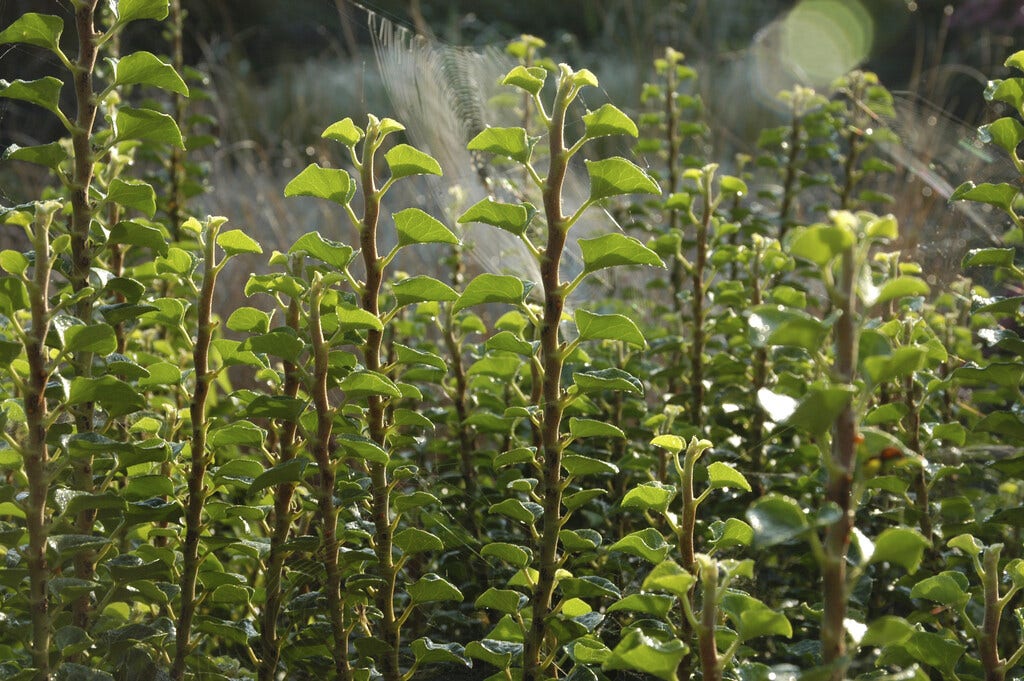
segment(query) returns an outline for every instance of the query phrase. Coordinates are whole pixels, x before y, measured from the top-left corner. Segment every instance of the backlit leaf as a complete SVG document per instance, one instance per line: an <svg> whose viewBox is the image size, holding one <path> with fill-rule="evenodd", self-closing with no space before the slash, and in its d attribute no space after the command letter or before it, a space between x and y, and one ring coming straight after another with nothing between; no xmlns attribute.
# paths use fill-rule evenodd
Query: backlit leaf
<svg viewBox="0 0 1024 681"><path fill-rule="evenodd" d="M596 161L587 160L586 164L590 179L590 200L596 201L614 196L626 194L646 194L659 195L661 190L656 181L642 169L626 159L619 157L614 157Z"/></svg>

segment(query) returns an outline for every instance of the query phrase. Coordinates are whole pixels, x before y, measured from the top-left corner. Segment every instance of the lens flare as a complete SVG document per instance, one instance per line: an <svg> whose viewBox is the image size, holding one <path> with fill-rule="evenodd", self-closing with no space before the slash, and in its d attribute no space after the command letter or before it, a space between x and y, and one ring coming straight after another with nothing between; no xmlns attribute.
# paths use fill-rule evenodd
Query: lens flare
<svg viewBox="0 0 1024 681"><path fill-rule="evenodd" d="M858 0L803 0L783 20L780 45L782 61L792 72L806 80L806 85L817 86L825 85L857 66L869 56L873 44L874 28L870 14Z"/></svg>

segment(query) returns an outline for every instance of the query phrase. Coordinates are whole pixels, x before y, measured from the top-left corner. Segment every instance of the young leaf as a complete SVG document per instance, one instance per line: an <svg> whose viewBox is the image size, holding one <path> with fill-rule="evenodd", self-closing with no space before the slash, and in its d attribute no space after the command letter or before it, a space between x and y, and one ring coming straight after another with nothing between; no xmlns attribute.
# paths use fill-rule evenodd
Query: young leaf
<svg viewBox="0 0 1024 681"><path fill-rule="evenodd" d="M116 133L115 141L135 140L172 145L184 151L185 147L181 132L173 118L168 115L149 109L122 108L117 110L115 127Z"/></svg>
<svg viewBox="0 0 1024 681"><path fill-rule="evenodd" d="M609 391L621 391L638 395L643 395L643 386L640 380L627 372L623 370L612 367L603 370L584 372L573 372L573 383L581 392L586 393Z"/></svg>
<svg viewBox="0 0 1024 681"><path fill-rule="evenodd" d="M656 253L645 246L635 238L617 232L613 232L602 236L588 239L578 239L584 263L584 272L593 272L604 268L625 265L646 265L664 267L664 263Z"/></svg>
<svg viewBox="0 0 1024 681"><path fill-rule="evenodd" d="M531 219L536 212L536 208L529 203L517 204L500 203L489 198L484 198L465 212L458 219L458 224L464 224L470 222L477 222L491 225L509 232L517 236L523 235Z"/></svg>
<svg viewBox="0 0 1024 681"><path fill-rule="evenodd" d="M168 15L169 9L169 0L118 0L114 9L118 23L126 23L132 21L148 19L157 21L165 19Z"/></svg>
<svg viewBox="0 0 1024 681"><path fill-rule="evenodd" d="M660 619L665 617L674 605L676 600L673 596L654 594L630 594L607 608L607 612L625 611L641 613Z"/></svg>
<svg viewBox="0 0 1024 681"><path fill-rule="evenodd" d="M471 661L465 658L463 646L454 642L443 644L433 642L429 637L423 637L415 640L411 643L410 648L418 665L429 664L453 664L471 667Z"/></svg>
<svg viewBox="0 0 1024 681"><path fill-rule="evenodd" d="M443 550L444 546L442 542L436 535L414 527L408 527L396 533L393 538L394 545L401 549L404 555L408 555L432 551L439 552Z"/></svg>
<svg viewBox="0 0 1024 681"><path fill-rule="evenodd" d="M66 149L58 142L52 142L47 144L22 147L16 144L12 144L5 149L2 156L3 160L20 161L42 166L55 170L59 167L61 163L69 158Z"/></svg>
<svg viewBox="0 0 1024 681"><path fill-rule="evenodd" d="M904 297L919 296L928 296L931 290L927 283L923 280L917 277L909 276L898 276L885 282L879 292L876 300L876 304L882 304L891 300Z"/></svg>
<svg viewBox="0 0 1024 681"><path fill-rule="evenodd" d="M448 302L458 300L459 294L447 284L428 276L422 275L404 279L392 285L392 292L396 299L396 304L400 307L414 303L431 301L442 302Z"/></svg>
<svg viewBox="0 0 1024 681"><path fill-rule="evenodd" d="M0 97L28 102L55 113L59 111L60 93L64 83L56 78L47 76L40 79L30 81L18 80L11 82L0 80Z"/></svg>
<svg viewBox="0 0 1024 681"><path fill-rule="evenodd" d="M510 158L523 164L529 163L533 145L527 136L526 130L520 127L503 128L499 127L490 127L480 132L466 145L469 151L484 151L500 156Z"/></svg>
<svg viewBox="0 0 1024 681"><path fill-rule="evenodd" d="M472 306L487 303L503 303L517 305L523 301L526 291L523 281L516 277L508 275L499 275L484 273L471 280L453 307L455 313Z"/></svg>
<svg viewBox="0 0 1024 681"><path fill-rule="evenodd" d="M386 151L385 158L391 171L392 179L398 179L414 175L428 174L442 176L442 171L437 161L429 155L407 144L399 144Z"/></svg>
<svg viewBox="0 0 1024 681"><path fill-rule="evenodd" d="M730 465L722 462L714 462L708 465L708 474L710 487L713 489L730 488L737 488L748 492L752 491L750 484L742 474Z"/></svg>
<svg viewBox="0 0 1024 681"><path fill-rule="evenodd" d="M634 137L638 137L638 129L635 123L622 111L610 103L606 103L597 110L586 114L582 117L585 125L585 138L595 138L605 136L625 134Z"/></svg>
<svg viewBox="0 0 1024 681"><path fill-rule="evenodd" d="M502 84L515 86L520 88L532 95L538 94L543 87L547 73L545 69L538 67L528 67L521 65L517 65L502 79Z"/></svg>
<svg viewBox="0 0 1024 681"><path fill-rule="evenodd" d="M323 131L322 138L335 140L347 146L351 147L358 143L365 135L364 131L354 124L352 119L348 117L333 124Z"/></svg>
<svg viewBox="0 0 1024 681"><path fill-rule="evenodd" d="M392 381L382 374L365 370L352 372L341 381L339 387L347 393L350 398L356 399L372 395L378 395L387 397L398 398L402 396L401 391Z"/></svg>
<svg viewBox="0 0 1024 681"><path fill-rule="evenodd" d="M241 230L229 230L218 235L216 241L219 246L230 256L247 253L254 254L263 253L262 248L256 240L246 234Z"/></svg>
<svg viewBox="0 0 1024 681"><path fill-rule="evenodd" d="M114 178L110 183L106 199L127 208L134 208L150 218L154 217L156 210L156 193L152 186L143 180Z"/></svg>
<svg viewBox="0 0 1024 681"><path fill-rule="evenodd" d="M581 340L618 340L642 348L646 348L646 341L638 326L626 316L617 314L595 314L582 309L575 311L574 318L578 332Z"/></svg>
<svg viewBox="0 0 1024 681"><path fill-rule="evenodd" d="M571 476L578 477L590 475L604 474L613 475L619 472L618 467L611 463L581 455L568 453L563 456L561 464Z"/></svg>
<svg viewBox="0 0 1024 681"><path fill-rule="evenodd" d="M681 640L673 638L665 642L650 637L638 629L630 629L613 650L611 655L603 665L604 670L625 670L645 673L666 681L676 681L677 677L676 672L678 665L689 650L688 646Z"/></svg>
<svg viewBox="0 0 1024 681"><path fill-rule="evenodd" d="M438 220L420 209L416 208L407 208L394 214L395 225L399 236L398 246L406 246L421 243L435 243L458 244L459 238L454 234Z"/></svg>
<svg viewBox="0 0 1024 681"><path fill-rule="evenodd" d="M809 527L805 514L797 502L791 498L779 494L771 493L755 501L746 512L747 520L754 531L755 547L765 548L789 541L801 535Z"/></svg>
<svg viewBox="0 0 1024 681"><path fill-rule="evenodd" d="M676 487L655 481L642 483L629 490L624 496L619 505L623 508L637 508L644 511L653 510L663 513L667 510L670 503L677 493Z"/></svg>
<svg viewBox="0 0 1024 681"><path fill-rule="evenodd" d="M790 244L790 253L797 257L803 258L823 267L829 263L832 259L855 244L855 233L845 225L815 225L803 229L797 232Z"/></svg>
<svg viewBox="0 0 1024 681"><path fill-rule="evenodd" d="M722 610L726 612L735 625L740 638L745 641L762 636L773 635L778 635L790 638L793 634L792 627L788 620L782 613L770 608L758 599L738 591L727 591L722 600Z"/></svg>
<svg viewBox="0 0 1024 681"><path fill-rule="evenodd" d="M613 157L607 159L595 161L587 160L586 165L590 178L590 201L596 201L618 195L637 193L657 195L662 192L656 181L640 168L631 162L621 157Z"/></svg>
<svg viewBox="0 0 1024 681"><path fill-rule="evenodd" d="M143 84L173 92L188 97L189 90L185 82L170 64L164 62L151 53L144 51L137 51L118 60L110 59L115 74L114 83L121 86L136 84Z"/></svg>
<svg viewBox="0 0 1024 681"><path fill-rule="evenodd" d="M41 47L55 53L60 53L59 41L64 27L63 20L57 16L29 12L22 15L0 33L0 44L19 43Z"/></svg>
<svg viewBox="0 0 1024 681"><path fill-rule="evenodd" d="M901 565L909 573L913 574L919 566L925 549L930 546L930 542L916 530L903 527L894 527L885 529L875 541L875 549L870 559L871 563L887 562Z"/></svg>
<svg viewBox="0 0 1024 681"><path fill-rule="evenodd" d="M1007 267L1013 265L1015 253L1014 248L981 248L977 249L972 249L967 252L962 260L961 266L964 268L975 266L984 266Z"/></svg>
<svg viewBox="0 0 1024 681"><path fill-rule="evenodd" d="M167 236L161 230L149 225L134 221L123 221L116 224L110 231L107 241L107 245L122 244L151 248L157 254L161 256L167 256L169 251Z"/></svg>
<svg viewBox="0 0 1024 681"><path fill-rule="evenodd" d="M1014 201L1020 190L1008 183L983 183L976 185L971 180L960 185L949 198L950 201L968 200L993 205L1005 211L1010 211Z"/></svg>
<svg viewBox="0 0 1024 681"><path fill-rule="evenodd" d="M1016 157L1016 150L1024 138L1024 126L1014 117L1003 117L989 124L980 126L978 130L980 139L985 143L993 143L1012 155Z"/></svg>
<svg viewBox="0 0 1024 681"><path fill-rule="evenodd" d="M309 461L301 458L294 458L271 467L255 478L249 488L249 494L255 494L273 486L289 483L297 483L302 481L304 473Z"/></svg>
<svg viewBox="0 0 1024 681"><path fill-rule="evenodd" d="M355 189L350 176L345 170L324 168L314 163L309 165L287 184L284 190L284 197L301 196L310 196L326 199L345 206L351 200Z"/></svg>
<svg viewBox="0 0 1024 681"><path fill-rule="evenodd" d="M665 541L664 537L656 529L648 527L628 534L610 546L608 551L619 551L640 557L655 565L663 562L671 547Z"/></svg>
<svg viewBox="0 0 1024 681"><path fill-rule="evenodd" d="M621 429L614 425L606 422L592 419L578 418L574 417L569 420L569 427L571 436L575 439L587 437L618 438L626 438L625 434Z"/></svg>

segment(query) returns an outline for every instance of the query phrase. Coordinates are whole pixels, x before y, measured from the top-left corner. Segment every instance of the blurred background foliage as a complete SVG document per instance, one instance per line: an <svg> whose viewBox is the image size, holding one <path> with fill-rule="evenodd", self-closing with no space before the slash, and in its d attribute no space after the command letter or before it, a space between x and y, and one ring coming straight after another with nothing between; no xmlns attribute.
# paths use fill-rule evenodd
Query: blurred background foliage
<svg viewBox="0 0 1024 681"><path fill-rule="evenodd" d="M892 123L921 163L955 187L964 179L984 181L1006 169L979 151L974 128L999 114L985 109L982 93L988 77L1004 76L1003 58L1024 44L1024 0L564 0L186 0L185 60L209 74L205 100L192 102L191 112L213 115L218 146L205 155L209 192L192 208L198 213L229 215L270 247L291 242L297 229L338 222L328 214L296 215L296 206L281 201L282 187L298 168L313 160L328 164L333 161L318 135L325 125L347 116L386 115L392 110L376 67L367 22L367 8L388 20L448 44L500 49L524 32L547 40L547 56L595 71L607 98L627 110L638 108L643 84L653 78L652 60L670 46L685 53L688 64L696 69L712 136L708 141L710 157L727 165L736 153L755 153L759 131L783 122L787 114L775 95L799 83L825 89L833 78L855 67L875 71L886 86L899 94L899 117ZM57 122L6 99L0 103L0 147L45 143L61 135ZM54 68L43 51L15 45L0 50L0 78L38 78ZM15 203L36 195L44 176L25 164L0 164L0 202ZM72 13L69 0L0 0L0 26L27 11ZM138 25L125 35L122 50L146 49L159 54L169 52L167 37L155 26ZM923 226L952 213L941 200L933 211L914 220ZM930 191L919 183L906 191ZM946 250L936 236L934 249Z"/></svg>

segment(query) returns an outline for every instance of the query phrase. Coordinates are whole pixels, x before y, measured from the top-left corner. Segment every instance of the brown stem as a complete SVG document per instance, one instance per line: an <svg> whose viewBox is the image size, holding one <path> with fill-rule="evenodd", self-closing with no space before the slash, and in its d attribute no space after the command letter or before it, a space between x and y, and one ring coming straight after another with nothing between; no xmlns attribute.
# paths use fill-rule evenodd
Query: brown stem
<svg viewBox="0 0 1024 681"><path fill-rule="evenodd" d="M386 650L380 666L384 681L398 681L401 676L399 661L401 624L396 614L395 603L397 571L393 555L394 526L390 513L390 486L386 463L370 463L372 516L374 524L374 544L380 575L385 584L376 592L376 604L382 614L381 631ZM364 201L364 211L360 236L360 244L365 270L365 283L361 298L362 309L378 318L380 313L379 299L383 276L383 266L378 253L377 235L380 212L380 197L377 191L374 163L376 147L370 138L377 135L372 125L363 152L361 178ZM370 438L383 449L387 450L387 404L379 394L367 397L367 419ZM381 371L381 351L384 333L370 328L363 351L366 370L377 372Z"/></svg>
<svg viewBox="0 0 1024 681"><path fill-rule="evenodd" d="M277 485L274 496L274 520L264 581L266 594L265 603L261 617L261 656L258 673L259 681L274 681L281 650L281 642L277 630L277 621L282 605L282 579L285 561L288 555L283 546L287 539L292 522L291 504L296 484L290 482ZM283 424L278 444L280 464L294 459L298 424L293 420ZM297 395L300 383L296 366L287 360L284 364L285 383L282 394L293 398ZM290 301L286 318L288 327L299 332L300 302L294 299Z"/></svg>
<svg viewBox="0 0 1024 681"><path fill-rule="evenodd" d="M548 634L547 619L551 613L555 573L558 566L558 533L562 529L561 500L564 485L561 476L562 451L561 424L564 408L561 385L564 354L560 344L559 330L565 299L560 279L560 261L566 241L565 218L562 213L562 189L567 170L568 160L564 143L564 130L566 111L572 95L572 84L564 72L559 82L549 130L550 167L542 194L547 226L547 244L541 256L541 279L544 297L544 310L540 332L542 383L541 475L537 493L542 497L543 517L537 563L538 580L531 597L532 622L524 643L523 674L524 681L540 681L546 677L546 670L542 664L544 643Z"/></svg>
<svg viewBox="0 0 1024 681"><path fill-rule="evenodd" d="M40 206L37 211L34 239L35 261L29 296L32 326L24 340L30 375L24 385L24 404L28 436L23 452L25 473L29 486L25 510L29 543L26 559L29 575L29 598L32 626L32 644L31 653L38 681L49 681L50 616L48 597L49 568L46 558L47 535L49 530L46 515L46 504L49 488L47 469L49 458L47 442L47 408L45 392L49 376L45 340L50 326L49 287L51 263L49 227L53 218L53 210L45 210Z"/></svg>
<svg viewBox="0 0 1024 681"><path fill-rule="evenodd" d="M210 458L206 448L208 424L206 409L213 376L209 369L209 353L215 327L212 313L214 290L219 269L215 249L216 235L220 225L212 219L205 230L204 257L204 271L198 303L197 337L193 350L193 366L196 384L190 406L190 416L192 428L190 469L188 475L188 494L185 517L186 533L182 548L183 564L180 580L181 595L176 638L175 653L171 674L173 681L181 681L184 677L187 656L191 650L191 628L196 608L196 585L200 565L199 548L203 512L207 493L204 480Z"/></svg>
<svg viewBox="0 0 1024 681"><path fill-rule="evenodd" d="M172 145L168 162L168 174L170 183L167 207L168 221L172 240L176 241L180 240L180 230L182 222L185 199L184 188L186 173L184 162L185 152ZM170 14L171 53L172 65L177 73L183 73L184 67L183 44L183 33L184 15L181 5L181 0L170 0L169 10ZM183 127L186 114L186 96L174 92L173 97L174 110L173 117L179 128Z"/></svg>
<svg viewBox="0 0 1024 681"><path fill-rule="evenodd" d="M313 456L318 466L319 483L317 496L318 508L322 530L323 559L326 573L325 587L332 632L332 654L335 664L335 673L340 680L347 681L351 678L344 624L344 601L341 591L341 576L338 562L339 552L339 540L337 534L338 512L334 502L336 471L331 455L331 440L334 418L328 395L329 347L323 336L321 313L323 282L318 278L311 289L309 331L314 358L313 383L311 391L317 424L315 440L312 444Z"/></svg>
<svg viewBox="0 0 1024 681"><path fill-rule="evenodd" d="M984 612L982 628L979 639L980 657L985 673L985 681L1004 681L1007 669L999 656L998 639L1002 609L999 603L999 561L1002 548L1002 544L995 544L986 548L983 558L983 572Z"/></svg>
<svg viewBox="0 0 1024 681"><path fill-rule="evenodd" d="M853 508L852 489L857 429L856 416L853 405L849 404L837 416L834 426L826 498L841 510L840 517L826 528L824 545L823 570L823 608L821 638L825 665L834 665L831 674L832 681L842 681L845 677L846 636L844 622L847 606L847 585L846 558L853 526ZM835 370L836 380L848 385L853 383L857 350L857 332L855 318L855 288L856 264L853 250L849 249L842 254L841 277L837 298L842 313L836 323L836 351Z"/></svg>
<svg viewBox="0 0 1024 681"><path fill-rule="evenodd" d="M718 614L717 601L718 579L718 566L711 560L702 562L700 573L702 587L701 618L698 628L698 644L701 667L701 676L703 681L722 681L722 671L715 636Z"/></svg>

